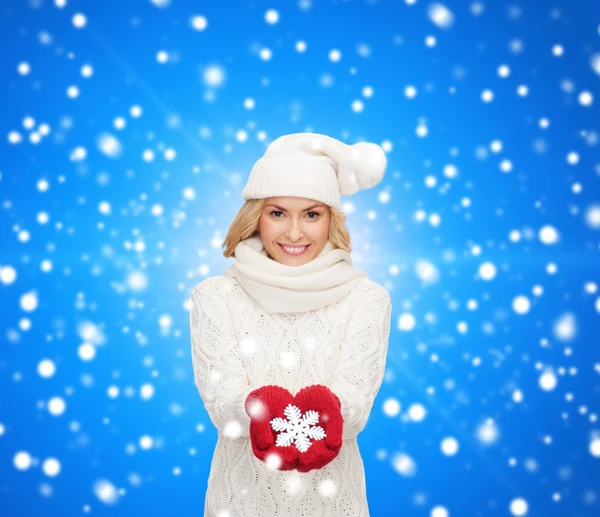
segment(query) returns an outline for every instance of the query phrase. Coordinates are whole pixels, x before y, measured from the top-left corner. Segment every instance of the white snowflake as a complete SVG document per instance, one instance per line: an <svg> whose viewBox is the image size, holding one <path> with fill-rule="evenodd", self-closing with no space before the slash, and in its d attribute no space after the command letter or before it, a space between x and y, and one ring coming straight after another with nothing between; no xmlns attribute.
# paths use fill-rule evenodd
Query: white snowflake
<svg viewBox="0 0 600 517"><path fill-rule="evenodd" d="M276 446L289 446L294 442L295 446L301 452L305 452L310 447L312 443L309 439L318 440L323 439L326 435L323 428L315 425L319 420L319 412L312 410L308 410L303 416L300 409L292 404L288 404L284 411L286 419L279 417L275 418L270 421L272 429L280 433L277 435Z"/></svg>

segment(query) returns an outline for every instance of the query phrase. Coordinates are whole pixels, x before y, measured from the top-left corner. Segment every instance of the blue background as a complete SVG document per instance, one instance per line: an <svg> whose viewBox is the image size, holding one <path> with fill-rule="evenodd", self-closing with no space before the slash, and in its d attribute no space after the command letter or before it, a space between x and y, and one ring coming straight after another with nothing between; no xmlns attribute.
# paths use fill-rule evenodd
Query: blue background
<svg viewBox="0 0 600 517"><path fill-rule="evenodd" d="M206 276L222 274L231 262L222 256L221 243L238 208L247 175L270 141L285 133L315 131L353 143L364 139L384 145L389 160L386 175L377 187L342 200L348 216L355 265L390 290L394 307L386 376L359 444L365 461L369 507L373 516L600 516L599 333L600 227L592 220L600 205L600 156L598 142L600 64L594 71L593 56L600 52L600 8L596 2L444 1L453 23L440 25L425 1L235 2L70 1L62 8L47 0L2 0L0 20L0 515L202 515L207 479L216 436L194 384L190 357L188 299L192 287ZM450 436L460 445L455 456L443 453L439 445ZM60 461L60 473L52 477L41 468L48 457ZM87 341L95 345L95 358L83 361L78 348ZM49 378L38 374L39 363L51 359L57 371ZM47 408L53 396L67 403L63 413L55 416ZM496 266L496 277L487 280L478 273L485 262ZM206 30L195 30L189 21L194 14L207 17ZM524 314L515 309L514 300L525 295L532 305ZM539 234L549 224L559 238L548 244ZM433 281L424 281L419 263L438 271ZM487 421L497 439L482 440L479 431ZM142 272L148 284L139 290L131 279ZM108 133L120 153L98 143ZM147 401L139 393L148 382L155 394ZM277 24L264 19L269 8L280 13ZM211 69L223 75L216 85L205 77ZM152 448L140 448L141 436L153 437ZM78 29L72 20L79 12L88 22ZM390 398L401 404L399 413L388 412ZM592 104L579 101L582 91L592 93ZM103 480L110 489L98 494L94 486ZM541 387L547 378L557 379L552 390ZM66 93L71 85L80 88L76 99ZM495 95L490 103L481 98L487 88ZM85 159L73 159L78 147L86 150ZM329 58L333 48L342 52L339 62ZM503 63L511 70L507 78L497 72ZM159 50L169 53L167 63L156 59ZM37 142L40 124L51 130ZM93 68L92 77L81 76L85 64ZM414 99L404 93L410 84L417 89ZM272 59L261 59L262 48L271 49ZM47 180L50 189L40 192L38 181ZM510 159L511 171L501 171L502 161ZM365 104L361 112L351 108L358 99ZM524 395L521 403L512 400L516 389ZM296 50L297 41L306 41L306 52ZM141 116L131 116L131 106L141 107ZM413 418L421 404L425 418Z"/></svg>

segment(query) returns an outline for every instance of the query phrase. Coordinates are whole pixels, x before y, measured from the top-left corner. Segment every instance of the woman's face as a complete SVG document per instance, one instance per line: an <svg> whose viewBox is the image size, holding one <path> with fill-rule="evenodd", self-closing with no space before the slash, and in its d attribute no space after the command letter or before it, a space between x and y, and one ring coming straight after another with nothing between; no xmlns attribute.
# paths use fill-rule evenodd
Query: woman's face
<svg viewBox="0 0 600 517"><path fill-rule="evenodd" d="M329 236L330 210L327 205L311 199L295 197L271 197L266 200L259 222L259 230L263 246L271 258L286 265L297 266L308 262L319 255L327 242ZM301 247L308 246L302 253L298 254L287 253L281 246Z"/></svg>

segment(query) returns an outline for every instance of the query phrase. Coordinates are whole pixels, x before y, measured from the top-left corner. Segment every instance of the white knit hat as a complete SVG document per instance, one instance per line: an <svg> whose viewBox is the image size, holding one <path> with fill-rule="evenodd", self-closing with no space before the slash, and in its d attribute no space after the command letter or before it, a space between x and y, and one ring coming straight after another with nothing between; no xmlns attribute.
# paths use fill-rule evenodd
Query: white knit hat
<svg viewBox="0 0 600 517"><path fill-rule="evenodd" d="M385 153L379 145L362 141L351 146L329 136L315 133L296 133L279 137L268 146L263 156L254 164L242 194L244 200L283 196L301 197L316 200L340 210L340 195L353 195L358 190L371 188L378 184L383 177L387 164Z"/></svg>

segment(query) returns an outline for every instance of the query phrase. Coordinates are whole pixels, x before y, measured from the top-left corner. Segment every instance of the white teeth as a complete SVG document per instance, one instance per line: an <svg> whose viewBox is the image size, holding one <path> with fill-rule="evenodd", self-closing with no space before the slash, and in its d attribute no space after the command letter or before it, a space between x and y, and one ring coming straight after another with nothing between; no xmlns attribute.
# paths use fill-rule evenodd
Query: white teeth
<svg viewBox="0 0 600 517"><path fill-rule="evenodd" d="M298 254L302 252L306 249L306 245L305 247L297 248L293 248L282 246L283 249L289 253L296 253Z"/></svg>

